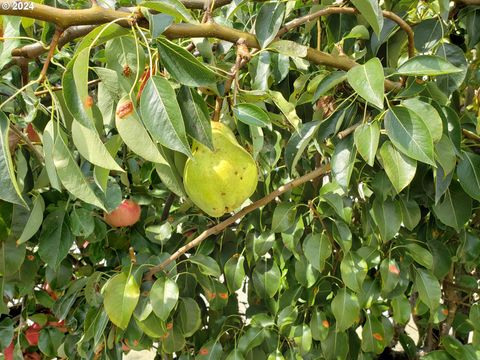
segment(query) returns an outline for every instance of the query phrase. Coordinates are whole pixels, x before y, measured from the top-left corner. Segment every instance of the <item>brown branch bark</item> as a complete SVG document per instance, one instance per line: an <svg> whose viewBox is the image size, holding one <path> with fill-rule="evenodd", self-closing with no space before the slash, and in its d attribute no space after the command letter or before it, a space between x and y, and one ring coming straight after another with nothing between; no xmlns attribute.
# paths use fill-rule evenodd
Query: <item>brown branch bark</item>
<svg viewBox="0 0 480 360"><path fill-rule="evenodd" d="M359 11L357 9L348 7L329 7L299 18L293 20L288 23L282 28L281 28L277 34L278 38L291 30L306 23L316 19L323 16L327 16L333 14L359 14ZM409 57L413 57L415 53L414 40L414 33L412 29L407 22L400 17L394 13L389 11L383 11L383 16L393 21L398 24L401 29L407 33L408 39L408 51Z"/></svg>
<svg viewBox="0 0 480 360"><path fill-rule="evenodd" d="M52 22L58 26L65 29L71 26L101 24L120 19L129 15L125 12L100 8L81 10L69 10L59 9L44 5L36 4L34 10L11 11L11 9L7 10L0 10L0 15L10 15L23 16L37 19ZM182 23L171 25L163 34L171 39L198 37L216 38L236 43L239 39L244 38L246 46L250 48L258 48L260 47L254 35L238 30L213 23L197 24L191 24ZM306 59L313 63L320 65L330 66L337 69L348 70L358 64L353 60L345 56L334 56L317 50L312 48L308 48ZM388 91L400 88L402 84L386 80L385 86ZM131 22L126 20L118 22L122 26L130 26Z"/></svg>
<svg viewBox="0 0 480 360"><path fill-rule="evenodd" d="M62 29L58 28L57 28L55 32L51 41L48 54L43 66L43 67L40 73L40 81L41 83L46 76L50 62L53 57L61 35L63 31Z"/></svg>
<svg viewBox="0 0 480 360"><path fill-rule="evenodd" d="M179 257L198 245L210 236L217 234L225 229L249 213L267 204L272 201L277 197L290 190L325 174L330 171L329 165L325 165L314 170L280 187L266 196L246 207L237 213L216 225L206 230L193 240L182 247L160 264L151 268L145 276L146 281L152 280L154 275L165 268Z"/></svg>

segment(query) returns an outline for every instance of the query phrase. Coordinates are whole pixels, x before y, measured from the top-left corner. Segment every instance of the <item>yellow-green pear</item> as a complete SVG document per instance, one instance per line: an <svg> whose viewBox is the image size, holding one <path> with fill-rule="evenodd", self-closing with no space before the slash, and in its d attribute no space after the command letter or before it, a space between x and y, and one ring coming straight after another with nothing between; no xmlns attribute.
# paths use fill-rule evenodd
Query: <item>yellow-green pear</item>
<svg viewBox="0 0 480 360"><path fill-rule="evenodd" d="M250 154L239 145L232 131L224 125L218 122L211 122L214 151L195 141L192 150L193 156L187 160L184 170L184 183L186 192L193 203L210 216L219 217L240 207L243 202L251 196L256 189L258 178L256 163Z"/></svg>

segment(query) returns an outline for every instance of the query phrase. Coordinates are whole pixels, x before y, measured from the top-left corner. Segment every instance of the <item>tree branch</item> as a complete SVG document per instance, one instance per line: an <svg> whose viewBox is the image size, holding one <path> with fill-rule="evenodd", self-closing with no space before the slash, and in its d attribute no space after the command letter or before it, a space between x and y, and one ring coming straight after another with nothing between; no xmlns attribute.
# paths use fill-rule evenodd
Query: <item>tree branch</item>
<svg viewBox="0 0 480 360"><path fill-rule="evenodd" d="M320 176L324 175L330 171L330 165L325 165L314 170L280 187L266 196L246 207L237 213L216 225L206 230L193 240L182 247L160 264L151 268L145 276L146 281L152 280L154 275L158 272L161 271L171 263L191 249L197 246L211 235L214 235L219 233L229 226L233 224L238 220L242 218L249 213L269 203L279 196L288 191L312 180Z"/></svg>
<svg viewBox="0 0 480 360"><path fill-rule="evenodd" d="M48 21L53 23L62 28L67 28L71 26L101 24L124 18L129 14L125 12L101 8L81 10L65 10L39 4L35 4L34 10L0 10L0 14L22 16ZM245 45L250 48L260 48L255 36L252 34L213 23L197 24L191 24L181 23L179 24L174 24L167 28L164 35L171 39L199 37L215 38L228 41L235 43L241 38L245 38ZM353 60L345 56L334 56L308 47L306 59L315 64L329 66L344 70L348 70L358 64ZM388 91L400 88L402 84L386 80L385 86ZM117 23L127 27L131 26L131 21L124 20Z"/></svg>
<svg viewBox="0 0 480 360"><path fill-rule="evenodd" d="M333 14L359 14L359 11L357 9L348 7L329 7L291 21L281 28L277 34L277 38L283 35L292 29L323 16L327 16ZM409 57L413 57L415 53L414 40L414 33L412 29L407 22L400 17L394 13L389 11L383 11L383 16L393 21L398 24L400 28L406 32L408 37L408 51Z"/></svg>
<svg viewBox="0 0 480 360"><path fill-rule="evenodd" d="M47 58L44 63L43 67L40 73L40 81L41 83L46 76L50 62L53 57L61 35L63 31L62 29L58 28L55 31L55 32L51 41Z"/></svg>

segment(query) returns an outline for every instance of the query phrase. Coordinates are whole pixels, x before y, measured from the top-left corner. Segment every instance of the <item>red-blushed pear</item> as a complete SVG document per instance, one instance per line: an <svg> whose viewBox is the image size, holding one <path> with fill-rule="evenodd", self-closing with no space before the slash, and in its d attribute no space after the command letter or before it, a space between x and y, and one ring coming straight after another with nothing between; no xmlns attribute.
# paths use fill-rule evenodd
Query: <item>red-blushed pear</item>
<svg viewBox="0 0 480 360"><path fill-rule="evenodd" d="M32 324L34 325L29 326L25 332L25 335L26 339L30 346L36 346L38 345L40 329L41 331L42 327L42 326L37 323Z"/></svg>
<svg viewBox="0 0 480 360"><path fill-rule="evenodd" d="M126 199L128 200L123 200L121 204L113 211L109 213L104 213L104 218L107 223L113 227L126 227L134 225L140 218L141 212L141 208L137 203L132 200Z"/></svg>
<svg viewBox="0 0 480 360"><path fill-rule="evenodd" d="M37 132L31 123L29 123L26 128L26 132L28 137L32 142L37 143L41 142L41 140Z"/></svg>
<svg viewBox="0 0 480 360"><path fill-rule="evenodd" d="M7 360L13 360L14 358L14 341L12 341L8 347L3 350L4 359Z"/></svg>

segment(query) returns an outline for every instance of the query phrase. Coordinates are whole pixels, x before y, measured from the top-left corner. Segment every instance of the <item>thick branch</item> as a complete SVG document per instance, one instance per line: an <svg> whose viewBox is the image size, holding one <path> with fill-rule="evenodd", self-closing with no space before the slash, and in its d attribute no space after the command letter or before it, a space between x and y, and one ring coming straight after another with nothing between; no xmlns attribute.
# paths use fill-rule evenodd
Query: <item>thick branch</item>
<svg viewBox="0 0 480 360"><path fill-rule="evenodd" d="M193 240L179 249L173 254L159 265L152 267L145 277L146 280L151 280L157 272L161 271L171 263L191 249L197 246L211 235L214 235L219 233L249 213L267 204L284 193L289 191L294 188L299 186L325 174L330 171L329 165L325 165L314 170L280 187L266 196L241 210L237 213L218 224L206 230Z"/></svg>
<svg viewBox="0 0 480 360"><path fill-rule="evenodd" d="M4 14L24 16L52 22L62 28L66 28L70 26L100 24L120 19L129 15L125 12L96 7L95 9L79 10L66 10L54 8L46 5L35 4L34 10L30 10L14 11L12 14L12 10L0 10L0 15ZM163 34L172 39L198 37L204 37L221 39L235 43L241 38L245 39L246 46L250 48L258 48L260 47L254 35L214 23L198 24L188 24L182 23L171 25ZM354 61L346 56L334 56L308 47L306 59L316 64L329 66L344 70L348 70L358 64ZM401 87L401 84L386 80L385 85L387 92ZM130 22L126 21L120 21L119 24L123 26L131 26Z"/></svg>
<svg viewBox="0 0 480 360"><path fill-rule="evenodd" d="M78 26L73 26L64 31L59 40L57 45L60 50L65 44L66 44L80 37L84 36L90 32L95 28L95 25L80 25ZM23 46L23 47L12 50L12 56L28 58L32 59L37 57L48 51L49 48L44 46L44 44L40 42L32 44Z"/></svg>
<svg viewBox="0 0 480 360"><path fill-rule="evenodd" d="M283 35L292 29L323 16L327 16L333 14L359 14L359 11L357 9L348 7L329 7L291 21L284 26L284 27L280 29L277 35L279 37ZM400 28L406 32L408 37L408 49L409 57L413 57L415 52L414 41L414 33L412 29L407 22L400 17L394 13L389 11L383 11L383 16L393 21L398 24Z"/></svg>

